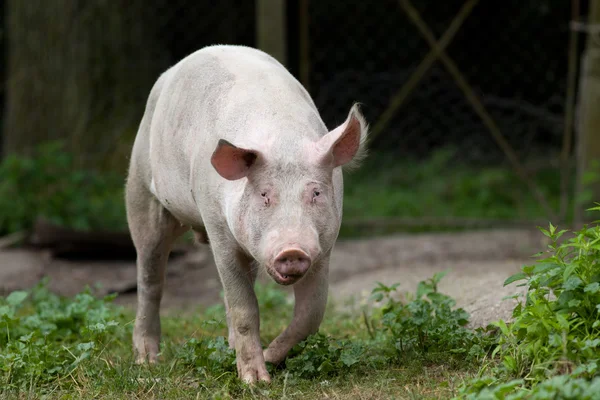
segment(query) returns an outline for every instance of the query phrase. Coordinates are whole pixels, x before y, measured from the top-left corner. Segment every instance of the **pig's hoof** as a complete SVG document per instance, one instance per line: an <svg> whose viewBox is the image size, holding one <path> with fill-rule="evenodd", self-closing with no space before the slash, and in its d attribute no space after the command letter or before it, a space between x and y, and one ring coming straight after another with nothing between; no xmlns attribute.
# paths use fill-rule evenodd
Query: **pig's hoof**
<svg viewBox="0 0 600 400"><path fill-rule="evenodd" d="M147 364L156 364L158 360L158 356L157 352L144 352L146 351L141 352L137 351L139 352L136 352L136 364L140 365Z"/></svg>
<svg viewBox="0 0 600 400"><path fill-rule="evenodd" d="M150 357L152 356L147 357L141 356L138 355L136 359L136 364L140 365L151 364L156 364L157 362L157 358L156 356Z"/></svg>
<svg viewBox="0 0 600 400"><path fill-rule="evenodd" d="M262 362L258 363L250 362L242 366L238 361L238 372L239 376L244 383L251 385L255 384L257 382L263 382L270 383L271 379L266 369L266 365Z"/></svg>
<svg viewBox="0 0 600 400"><path fill-rule="evenodd" d="M135 361L136 364L139 365L144 365L149 364L147 365L152 365L157 363L156 358L151 358L137 357Z"/></svg>
<svg viewBox="0 0 600 400"><path fill-rule="evenodd" d="M158 341L147 338L134 338L134 352L136 355L136 364L153 364L157 363L158 353Z"/></svg>
<svg viewBox="0 0 600 400"><path fill-rule="evenodd" d="M263 354L265 362L268 362L276 366L280 365L285 359L285 354L283 357L277 354L276 353L276 352L271 349L268 348L264 350Z"/></svg>

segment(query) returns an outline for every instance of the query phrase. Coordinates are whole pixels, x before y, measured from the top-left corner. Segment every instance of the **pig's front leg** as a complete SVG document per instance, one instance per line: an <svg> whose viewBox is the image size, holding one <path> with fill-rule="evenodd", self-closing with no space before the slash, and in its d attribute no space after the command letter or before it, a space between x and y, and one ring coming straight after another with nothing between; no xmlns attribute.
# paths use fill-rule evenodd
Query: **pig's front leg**
<svg viewBox="0 0 600 400"><path fill-rule="evenodd" d="M228 254L215 254L215 258L224 289L228 315L228 321L230 332L230 338L233 337L235 344L237 367L239 377L245 382L250 384L260 381L270 382L270 377L266 369L260 338L259 325L259 312L257 299L254 292L251 265L247 260L238 254Z"/></svg>
<svg viewBox="0 0 600 400"><path fill-rule="evenodd" d="M264 353L265 361L270 362L276 365L282 362L286 357L289 351L298 343L310 335L317 332L323 318L326 307L328 292L328 269L329 261L327 257L320 265L316 266L315 271L306 276L294 286L295 302L293 319L290 324L269 346Z"/></svg>
<svg viewBox="0 0 600 400"><path fill-rule="evenodd" d="M228 341L230 349L235 349L235 330L231 320L231 315L230 308L227 301L226 296L224 300L226 312L226 318L228 329ZM250 280L253 287L256 280L258 270L255 266L251 265L248 272L248 276Z"/></svg>

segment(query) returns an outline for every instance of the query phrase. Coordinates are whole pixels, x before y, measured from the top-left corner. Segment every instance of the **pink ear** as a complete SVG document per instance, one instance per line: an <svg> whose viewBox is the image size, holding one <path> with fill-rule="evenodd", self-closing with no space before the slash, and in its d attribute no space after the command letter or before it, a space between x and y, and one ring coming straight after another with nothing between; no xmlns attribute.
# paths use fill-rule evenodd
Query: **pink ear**
<svg viewBox="0 0 600 400"><path fill-rule="evenodd" d="M325 157L326 159L332 156L334 168L343 165L347 164L361 157L361 146L364 142L367 132L367 128L364 119L355 105L351 110L346 121L323 137L318 143L318 147L326 152Z"/></svg>
<svg viewBox="0 0 600 400"><path fill-rule="evenodd" d="M216 148L211 158L211 164L222 177L228 180L236 180L247 176L257 157L257 153L253 151L237 147L224 139L220 139Z"/></svg>

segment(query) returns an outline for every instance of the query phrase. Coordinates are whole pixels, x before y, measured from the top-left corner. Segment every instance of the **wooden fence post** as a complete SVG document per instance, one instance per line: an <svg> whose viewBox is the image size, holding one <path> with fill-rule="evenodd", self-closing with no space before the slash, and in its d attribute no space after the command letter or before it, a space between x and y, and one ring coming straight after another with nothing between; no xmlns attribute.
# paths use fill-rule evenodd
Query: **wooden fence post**
<svg viewBox="0 0 600 400"><path fill-rule="evenodd" d="M286 0L256 0L256 33L257 47L274 57L282 64L287 66L287 43Z"/></svg>
<svg viewBox="0 0 600 400"><path fill-rule="evenodd" d="M309 0L299 0L299 8L298 12L299 16L299 53L300 57L299 64L299 73L300 81L310 94L310 45L309 22L310 15L309 12Z"/></svg>

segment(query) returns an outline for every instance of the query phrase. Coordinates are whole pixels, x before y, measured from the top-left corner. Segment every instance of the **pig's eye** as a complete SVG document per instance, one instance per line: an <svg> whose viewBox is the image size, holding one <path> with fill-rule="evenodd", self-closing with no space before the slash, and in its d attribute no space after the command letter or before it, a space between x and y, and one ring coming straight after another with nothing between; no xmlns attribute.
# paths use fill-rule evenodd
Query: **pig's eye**
<svg viewBox="0 0 600 400"><path fill-rule="evenodd" d="M321 192L318 190L314 190L313 193L313 203L316 199L316 198L320 196Z"/></svg>
<svg viewBox="0 0 600 400"><path fill-rule="evenodd" d="M269 197L267 196L267 192L261 192L261 197L263 198L264 202L265 205L269 205L270 201Z"/></svg>

